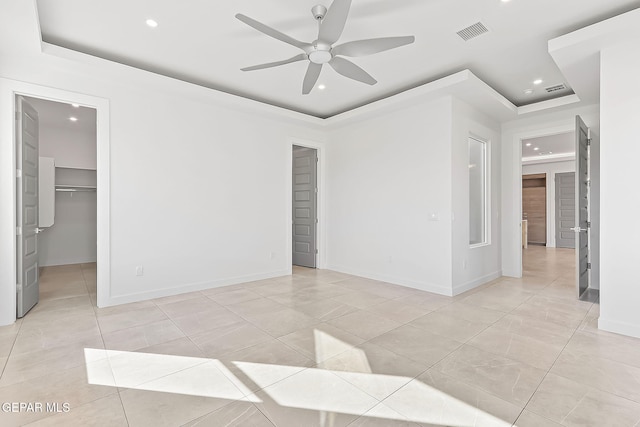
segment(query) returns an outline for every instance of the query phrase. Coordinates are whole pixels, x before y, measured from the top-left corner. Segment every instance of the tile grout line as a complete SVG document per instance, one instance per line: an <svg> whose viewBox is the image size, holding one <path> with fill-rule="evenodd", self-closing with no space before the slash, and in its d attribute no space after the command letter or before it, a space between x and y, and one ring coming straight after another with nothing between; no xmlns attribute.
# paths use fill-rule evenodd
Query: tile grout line
<svg viewBox="0 0 640 427"><path fill-rule="evenodd" d="M23 325L23 321L20 321L20 323L18 327L18 331L16 333L12 343L8 354L7 355L7 359L4 364L3 363L2 369L0 372L0 378L1 380L4 375L4 373L11 357L12 357L16 342Z"/></svg>
<svg viewBox="0 0 640 427"><path fill-rule="evenodd" d="M98 318L97 308L98 309L96 302L96 306L92 307L97 327L100 333L100 336L105 353L108 351L106 344L104 340L104 334ZM120 387L115 386L115 395L117 395L119 401L128 427L130 423L128 419L127 413L121 394ZM85 286L90 297L91 292L89 292L88 284L84 275L84 271L82 271L83 278L85 282ZM115 376L113 376L113 370L111 367L111 361L107 355L107 363L108 363L115 383ZM89 302L93 305L92 301Z"/></svg>
<svg viewBox="0 0 640 427"><path fill-rule="evenodd" d="M559 358L560 358L575 335L578 332L579 326L577 326L565 344L562 349L558 354L549 368L545 373L545 374L530 397L527 401L522 410L516 419L516 422L522 415L527 408L533 398L540 388L540 387L547 377L557 362ZM582 322L587 317L588 310L583 317ZM537 412L529 410L532 412L537 414ZM547 418L543 416L545 419Z"/></svg>

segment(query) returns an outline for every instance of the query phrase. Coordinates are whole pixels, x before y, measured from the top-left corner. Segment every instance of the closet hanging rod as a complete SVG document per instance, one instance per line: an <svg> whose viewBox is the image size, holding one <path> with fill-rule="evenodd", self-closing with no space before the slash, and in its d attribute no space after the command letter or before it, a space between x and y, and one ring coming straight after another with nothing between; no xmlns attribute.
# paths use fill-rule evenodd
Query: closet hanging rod
<svg viewBox="0 0 640 427"><path fill-rule="evenodd" d="M60 192L95 192L97 188L93 187L71 186L65 186L63 187L57 187L56 186L55 191Z"/></svg>
<svg viewBox="0 0 640 427"><path fill-rule="evenodd" d="M82 189L64 188L60 188L55 190L57 192L94 192L97 190L93 189Z"/></svg>

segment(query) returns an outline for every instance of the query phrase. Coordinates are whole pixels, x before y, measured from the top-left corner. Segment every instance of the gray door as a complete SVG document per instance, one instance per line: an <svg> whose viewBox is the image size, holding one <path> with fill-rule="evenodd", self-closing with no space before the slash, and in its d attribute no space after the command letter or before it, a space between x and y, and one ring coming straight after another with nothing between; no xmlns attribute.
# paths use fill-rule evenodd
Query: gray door
<svg viewBox="0 0 640 427"><path fill-rule="evenodd" d="M575 224L574 228L576 239L576 275L578 295L580 299L587 290L589 286L589 269L588 224L588 190L589 186L588 169L588 145L589 141L588 128L579 116L576 116L576 150L575 205L576 209L575 216Z"/></svg>
<svg viewBox="0 0 640 427"><path fill-rule="evenodd" d="M575 248L576 235L573 229L575 222L575 208L576 204L575 189L575 172L568 173L559 173L555 174L555 223L556 247L561 248Z"/></svg>
<svg viewBox="0 0 640 427"><path fill-rule="evenodd" d="M39 135L37 111L26 102L22 97L17 97L17 126L16 130L17 172L17 229L17 316L22 317L39 301L39 274L37 242L38 224L38 174L39 154L38 141Z"/></svg>
<svg viewBox="0 0 640 427"><path fill-rule="evenodd" d="M316 268L316 238L317 216L317 153L315 149L293 146L293 153L293 222L292 263L295 265Z"/></svg>

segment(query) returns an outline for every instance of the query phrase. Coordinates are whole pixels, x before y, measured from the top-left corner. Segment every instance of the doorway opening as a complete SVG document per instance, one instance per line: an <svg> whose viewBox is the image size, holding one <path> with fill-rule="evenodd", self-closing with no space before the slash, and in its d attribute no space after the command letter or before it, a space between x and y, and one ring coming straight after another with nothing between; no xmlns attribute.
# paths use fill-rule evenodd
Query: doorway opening
<svg viewBox="0 0 640 427"><path fill-rule="evenodd" d="M296 145L292 145L292 265L301 267L318 268L318 154L317 149Z"/></svg>
<svg viewBox="0 0 640 427"><path fill-rule="evenodd" d="M16 198L16 216L19 233L17 240L17 317L23 317L41 300L49 302L56 299L88 296L93 305L97 304L97 112L95 108L74 103L56 101L30 96L17 95L16 104L19 113L16 132L17 173Z"/></svg>
<svg viewBox="0 0 640 427"><path fill-rule="evenodd" d="M523 236L527 235L527 240L523 239L523 250L530 244L536 244L548 247L569 247L565 245L557 246L558 217L557 188L557 174L566 173L574 173L576 169L575 138L575 132L571 131L556 134L525 139L521 140L522 148L522 224ZM563 214L572 215L576 212L567 203L573 204L573 200L564 200L574 194L564 185ZM561 225L573 227L574 218L570 217L569 222L565 220ZM570 187L575 187L573 181Z"/></svg>
<svg viewBox="0 0 640 427"><path fill-rule="evenodd" d="M575 116L573 129L546 135L521 138L521 167L523 183L521 204L522 220L522 242L521 249L523 258L527 257L528 243L541 243L540 224L539 218L531 218L530 210L537 210L536 216L541 215L541 204L545 204L544 245L548 248L555 248L559 251L570 251L575 261L573 279L576 298L594 301L598 298L598 279L593 277L591 247L592 220L598 216L598 205L590 206L592 169L598 170L599 157L589 155L592 141L591 132L579 116Z"/></svg>

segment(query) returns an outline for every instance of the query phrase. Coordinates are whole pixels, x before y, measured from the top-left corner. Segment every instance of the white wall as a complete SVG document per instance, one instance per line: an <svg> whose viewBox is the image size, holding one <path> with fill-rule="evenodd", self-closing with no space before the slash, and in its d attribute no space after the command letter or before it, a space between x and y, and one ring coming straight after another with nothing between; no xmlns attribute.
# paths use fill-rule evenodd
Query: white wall
<svg viewBox="0 0 640 427"><path fill-rule="evenodd" d="M599 328L640 338L640 290L637 267L640 251L638 243L640 239L640 228L636 226L640 207L640 200L637 196L637 186L634 180L640 157L640 145L638 141L638 120L640 109L640 57L637 53L640 47L636 39L601 50L601 118L600 175L601 218L600 287L601 298Z"/></svg>
<svg viewBox="0 0 640 427"><path fill-rule="evenodd" d="M322 142L325 136L316 122L304 117L146 72L96 59L83 63L41 53L31 3L11 1L9 17L0 17L0 77L108 99L110 104L110 227L111 263L108 305L284 274L292 268L287 262L290 208L290 137ZM3 200L10 201L13 195L11 174L5 173L5 164L11 170L13 151L12 138L3 132L0 144L1 178L0 189ZM15 294L15 283L10 279L14 267L4 261L0 266L2 298ZM10 259L14 250L12 239L2 238L1 259ZM15 217L11 209L1 209L0 223L10 225ZM10 303L0 306L0 324L7 321L13 308ZM144 277L135 277L136 265L144 265ZM2 234L11 233L10 226L2 228ZM11 113L8 109L2 113L5 121Z"/></svg>
<svg viewBox="0 0 640 427"><path fill-rule="evenodd" d="M88 169L96 170L96 136L95 132L76 131L72 132L68 130L70 129L41 124L39 137L40 143L40 156L54 158L57 167Z"/></svg>
<svg viewBox="0 0 640 427"><path fill-rule="evenodd" d="M599 106L594 105L576 108L566 107L550 112L546 111L528 114L519 119L507 122L502 124L501 171L502 206L501 210L502 222L502 267L504 276L521 277L522 271L521 225L522 211L522 183L521 140L526 139L575 131L575 116L579 114L588 126L595 129L599 128Z"/></svg>
<svg viewBox="0 0 640 427"><path fill-rule="evenodd" d="M345 126L331 133L327 151L327 184L329 193L327 239L327 268L444 294L451 294L451 160L452 98L442 98L430 103L408 108ZM439 219L435 221L428 220L430 214L436 214Z"/></svg>
<svg viewBox="0 0 640 427"><path fill-rule="evenodd" d="M491 119L462 101L454 98L452 130L452 206L454 217L452 228L452 280L453 294L458 294L501 276L500 227L499 219L501 195L500 182L500 153L501 139L499 123ZM471 135L489 143L489 164L490 184L489 188L490 208L490 232L488 245L470 248L469 243L469 162L468 139Z"/></svg>
<svg viewBox="0 0 640 427"><path fill-rule="evenodd" d="M457 294L501 275L499 210L500 206L500 129L498 124L460 100L450 97L443 98L344 126L331 133L328 148L328 190L331 198L328 207L328 268L448 295ZM469 249L468 138L471 134L491 142L491 244L482 247Z"/></svg>
<svg viewBox="0 0 640 427"><path fill-rule="evenodd" d="M74 193L64 192L56 192L55 199L55 222L53 226L46 229L38 235L39 266L48 266L95 262L97 254L96 245L97 235L96 206L97 208L96 192L78 192Z"/></svg>
<svg viewBox="0 0 640 427"><path fill-rule="evenodd" d="M547 247L556 247L556 237L555 222L556 214L555 191L556 187L555 180L555 174L560 173L575 172L575 160L570 161L554 162L545 163L529 164L522 164L522 175L535 174L546 174L546 237Z"/></svg>

